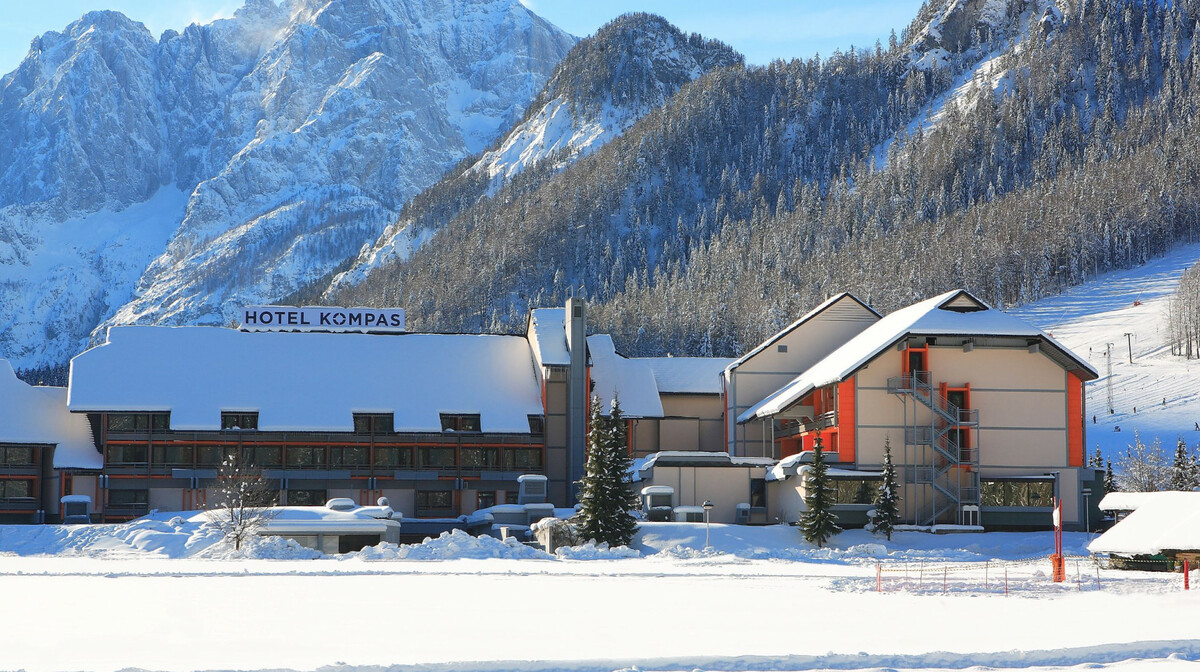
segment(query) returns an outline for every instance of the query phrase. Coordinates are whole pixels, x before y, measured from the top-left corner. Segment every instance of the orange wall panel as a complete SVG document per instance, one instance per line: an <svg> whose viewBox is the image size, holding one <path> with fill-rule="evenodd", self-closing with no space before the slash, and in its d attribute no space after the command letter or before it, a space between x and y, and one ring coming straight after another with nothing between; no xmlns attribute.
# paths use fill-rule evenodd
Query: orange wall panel
<svg viewBox="0 0 1200 672"><path fill-rule="evenodd" d="M1084 428L1083 405L1083 382L1074 372L1068 372L1067 390L1068 396L1067 405L1068 447L1068 466L1079 467L1084 466Z"/></svg>
<svg viewBox="0 0 1200 672"><path fill-rule="evenodd" d="M839 462L855 462L856 415L855 398L855 379L851 378L838 384L838 442Z"/></svg>

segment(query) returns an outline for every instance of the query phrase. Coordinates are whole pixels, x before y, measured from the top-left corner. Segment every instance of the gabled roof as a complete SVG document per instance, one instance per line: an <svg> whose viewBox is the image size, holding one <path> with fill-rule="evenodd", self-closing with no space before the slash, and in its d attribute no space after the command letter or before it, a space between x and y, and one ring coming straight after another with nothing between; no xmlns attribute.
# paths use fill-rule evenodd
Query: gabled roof
<svg viewBox="0 0 1200 672"><path fill-rule="evenodd" d="M542 308L531 310L527 334L535 359L539 366L569 366L570 362L565 323L566 313L564 308Z"/></svg>
<svg viewBox="0 0 1200 672"><path fill-rule="evenodd" d="M732 371L748 360L763 351L801 326L819 316L827 310L844 299L848 299L858 304L879 318L880 314L849 292L842 292L828 299L785 328L761 343L753 349L734 361L726 367L726 371Z"/></svg>
<svg viewBox="0 0 1200 672"><path fill-rule="evenodd" d="M1089 544L1088 551L1095 553L1112 553L1126 555L1153 555L1167 550L1182 551L1200 551L1200 492L1172 492L1143 493L1145 497L1133 512Z"/></svg>
<svg viewBox="0 0 1200 672"><path fill-rule="evenodd" d="M482 432L529 433L528 415L542 415L541 395L528 342L520 336L437 334L385 335L275 332L253 333L218 327L176 327L128 326L110 328L107 342L72 359L69 406L72 411L170 411L173 430L220 430L222 410L259 411L258 428L263 431L353 431L353 413L393 413L395 431L441 432L440 413L479 414Z"/></svg>
<svg viewBox="0 0 1200 672"><path fill-rule="evenodd" d="M20 443L54 445L54 468L100 469L103 465L102 456L96 449L87 416L70 414L66 403L67 389L59 387L39 387L31 386L17 378L8 360L0 359L0 443Z"/></svg>
<svg viewBox="0 0 1200 672"><path fill-rule="evenodd" d="M591 378L593 385L591 394L599 398L602 411L607 416L614 394L619 400L623 416L634 418L658 418L664 415L653 370L641 360L627 358L617 353L611 337L606 334L595 334L587 337L588 352L591 360Z"/></svg>
<svg viewBox="0 0 1200 672"><path fill-rule="evenodd" d="M740 415L736 422L743 423L758 417L768 417L785 409L817 388L843 381L887 348L912 335L935 336L1009 336L1035 338L1047 344L1061 355L1063 360L1072 363L1084 379L1093 379L1099 376L1090 365L1056 342L1048 334L1020 319L993 308L964 290L951 291L893 312L869 327L780 389Z"/></svg>
<svg viewBox="0 0 1200 672"><path fill-rule="evenodd" d="M657 357L655 358L636 358L632 361L643 363L652 370L660 394L704 394L719 395L722 391L721 372L735 360L724 358L682 357Z"/></svg>

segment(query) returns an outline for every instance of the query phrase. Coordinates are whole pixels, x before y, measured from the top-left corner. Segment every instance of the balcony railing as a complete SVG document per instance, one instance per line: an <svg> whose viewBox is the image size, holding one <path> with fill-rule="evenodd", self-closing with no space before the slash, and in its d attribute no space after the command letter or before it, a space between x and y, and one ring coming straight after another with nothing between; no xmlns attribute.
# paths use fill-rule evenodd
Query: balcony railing
<svg viewBox="0 0 1200 672"><path fill-rule="evenodd" d="M787 419L775 421L775 437L786 437L825 429L831 427L837 426L837 411L828 411L807 422L802 422L798 420Z"/></svg>

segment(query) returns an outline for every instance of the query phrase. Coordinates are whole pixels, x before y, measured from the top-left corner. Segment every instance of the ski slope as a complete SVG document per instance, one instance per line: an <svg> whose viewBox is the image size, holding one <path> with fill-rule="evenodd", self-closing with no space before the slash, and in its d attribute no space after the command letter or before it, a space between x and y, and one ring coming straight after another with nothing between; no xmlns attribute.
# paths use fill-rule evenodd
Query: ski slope
<svg viewBox="0 0 1200 672"><path fill-rule="evenodd" d="M1179 246L1167 255L1138 268L1108 273L1061 294L1010 311L1040 327L1093 365L1102 376L1086 387L1087 451L1090 457L1098 445L1106 458L1113 460L1133 442L1136 430L1147 444L1158 437L1169 454L1180 436L1192 447L1200 443L1200 433L1194 426L1200 419L1200 359L1187 360L1171 354L1166 339L1166 305L1183 271L1200 260L1200 244ZM1109 390L1113 404L1109 414Z"/></svg>

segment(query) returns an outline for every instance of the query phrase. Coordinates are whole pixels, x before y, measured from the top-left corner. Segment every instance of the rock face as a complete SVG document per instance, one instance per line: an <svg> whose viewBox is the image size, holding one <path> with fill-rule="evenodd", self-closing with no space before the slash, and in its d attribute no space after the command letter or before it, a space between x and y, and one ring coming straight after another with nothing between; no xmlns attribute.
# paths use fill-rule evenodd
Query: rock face
<svg viewBox="0 0 1200 672"><path fill-rule="evenodd" d="M536 164L550 174L591 153L623 133L646 114L667 102L682 86L715 69L743 64L743 57L726 44L694 34L685 34L660 16L633 12L609 22L593 36L581 40L564 58L519 123L510 129L472 164L446 176L379 236L373 245L364 248L350 268L336 276L324 296L335 301L339 290L359 283L381 266L402 261L434 233L457 208L490 193Z"/></svg>
<svg viewBox="0 0 1200 672"><path fill-rule="evenodd" d="M163 34L157 42L144 26L115 12L91 12L62 31L36 38L20 67L0 80L0 353L21 368L61 363L113 323L225 323L246 303L278 301L346 264L396 217L399 206L469 153L481 151L521 116L575 40L512 0L291 0L250 0L234 17Z"/></svg>

